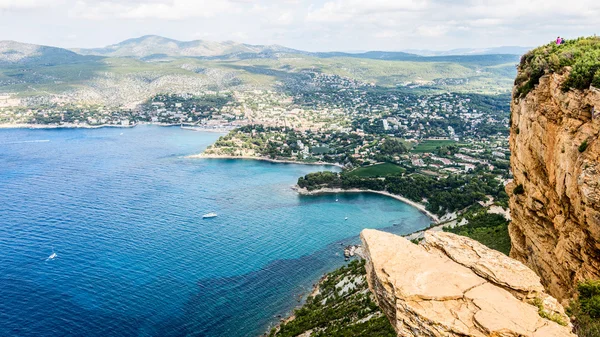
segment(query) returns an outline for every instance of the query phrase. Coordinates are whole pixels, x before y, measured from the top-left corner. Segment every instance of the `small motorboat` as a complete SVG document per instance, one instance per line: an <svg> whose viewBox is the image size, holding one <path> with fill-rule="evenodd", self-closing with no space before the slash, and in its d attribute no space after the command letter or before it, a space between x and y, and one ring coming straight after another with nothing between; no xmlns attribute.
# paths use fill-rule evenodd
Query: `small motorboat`
<svg viewBox="0 0 600 337"><path fill-rule="evenodd" d="M57 256L57 254L53 251L55 250L53 250L51 255L45 260L47 261L54 260Z"/></svg>
<svg viewBox="0 0 600 337"><path fill-rule="evenodd" d="M202 217L203 219L208 218L213 218L219 216L216 213L212 212L210 213L204 214Z"/></svg>
<svg viewBox="0 0 600 337"><path fill-rule="evenodd" d="M346 216L344 220L348 220L348 216L347 218Z"/></svg>
<svg viewBox="0 0 600 337"><path fill-rule="evenodd" d="M337 197L335 201L338 202L339 200L338 201Z"/></svg>

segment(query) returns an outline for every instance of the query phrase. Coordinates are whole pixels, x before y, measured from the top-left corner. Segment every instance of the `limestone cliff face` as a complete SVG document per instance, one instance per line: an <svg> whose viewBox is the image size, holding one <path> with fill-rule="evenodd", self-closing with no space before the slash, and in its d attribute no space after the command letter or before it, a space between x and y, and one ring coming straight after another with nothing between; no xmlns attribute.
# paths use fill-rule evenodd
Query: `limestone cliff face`
<svg viewBox="0 0 600 337"><path fill-rule="evenodd" d="M512 336L543 337L574 336L570 331L570 327L565 325L568 320L561 305L552 297L546 294L538 276L523 264L468 238L441 232L426 232L421 245L416 245L399 236L374 230L364 230L361 235L365 251L367 278L368 284L378 303L400 336L460 337L469 336L508 337Z"/></svg>
<svg viewBox="0 0 600 337"><path fill-rule="evenodd" d="M510 146L511 152L511 165L515 181L506 187L509 194L512 220L509 229L513 247L510 256L523 262L540 275L542 283L552 295L562 301L570 297L577 281L590 278L600 278L600 143L598 139L600 127L600 90L593 90L563 92L560 87L567 75L550 74L541 78L538 87L524 98L513 100L512 107ZM587 141L587 148L581 145Z"/></svg>

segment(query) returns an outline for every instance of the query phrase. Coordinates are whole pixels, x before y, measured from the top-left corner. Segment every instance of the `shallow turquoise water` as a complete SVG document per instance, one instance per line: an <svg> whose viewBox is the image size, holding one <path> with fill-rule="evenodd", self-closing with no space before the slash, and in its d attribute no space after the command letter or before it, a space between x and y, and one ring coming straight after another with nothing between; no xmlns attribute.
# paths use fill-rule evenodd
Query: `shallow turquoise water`
<svg viewBox="0 0 600 337"><path fill-rule="evenodd" d="M297 297L307 292L320 275L343 264L341 245L358 241L357 236L362 228L379 228L398 233L407 233L427 226L430 220L414 208L384 196L361 194L332 196L300 197L290 188L299 176L332 167L279 164L242 160L211 160L185 159L185 155L197 153L217 139L218 134L146 126L129 129L67 130L0 130L0 310L0 336L256 336L295 306ZM218 218L202 220L201 215L213 211L219 214ZM54 260L44 261L54 251L58 256Z"/></svg>

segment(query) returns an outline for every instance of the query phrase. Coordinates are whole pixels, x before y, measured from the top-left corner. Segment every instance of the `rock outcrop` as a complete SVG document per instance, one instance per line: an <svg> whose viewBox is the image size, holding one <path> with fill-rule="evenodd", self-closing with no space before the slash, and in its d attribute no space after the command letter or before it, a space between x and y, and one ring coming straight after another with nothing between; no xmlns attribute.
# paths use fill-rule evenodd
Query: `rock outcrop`
<svg viewBox="0 0 600 337"><path fill-rule="evenodd" d="M426 232L423 241L417 245L399 236L375 230L365 230L360 234L365 252L368 284L378 303L400 336L442 336L446 337L459 336L529 336L534 337L573 336L562 306L553 298L546 294L538 276L523 264L468 238L442 232Z"/></svg>
<svg viewBox="0 0 600 337"><path fill-rule="evenodd" d="M507 185L512 219L509 229L512 245L510 256L523 262L537 273L550 294L562 301L572 297L577 281L593 278L600 278L600 144L597 140L600 130L600 91L595 89L562 91L562 85L569 73L568 68L562 76L556 73L543 76L536 88L522 98L515 98L512 103L510 147L511 153L511 165L514 176L514 182Z"/></svg>

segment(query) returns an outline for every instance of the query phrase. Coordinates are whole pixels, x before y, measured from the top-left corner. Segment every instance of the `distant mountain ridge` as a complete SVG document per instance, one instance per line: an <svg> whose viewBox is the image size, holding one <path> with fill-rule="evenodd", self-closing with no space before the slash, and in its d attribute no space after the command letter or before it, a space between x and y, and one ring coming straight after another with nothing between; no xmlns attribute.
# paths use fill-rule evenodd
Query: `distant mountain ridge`
<svg viewBox="0 0 600 337"><path fill-rule="evenodd" d="M61 64L86 61L92 57L98 59L98 57L124 57L135 58L145 61L154 61L185 57L212 59L230 59L277 58L284 55L300 55L321 58L346 57L378 60L401 61L428 61L451 62L458 58L465 59L493 55L520 55L529 49L524 47L505 47L474 49L458 49L440 52L423 50L410 50L401 52L389 51L369 51L357 53L343 52L309 52L285 47L278 45L253 45L229 41L219 42L202 40L186 41L181 41L154 35L149 35L136 38L129 39L119 43L100 48L74 48L70 49L29 44L12 41L0 41L0 64L28 63L53 64Z"/></svg>
<svg viewBox="0 0 600 337"><path fill-rule="evenodd" d="M91 55L117 57L130 57L143 58L155 55L165 55L175 57L211 57L249 53L254 54L269 52L302 53L301 51L296 50L277 45L263 46L265 45L254 45L239 43L232 41L219 42L202 40L186 41L180 41L159 36L153 35L141 36L143 37L129 39L119 43L102 48L82 49L71 49L82 55Z"/></svg>
<svg viewBox="0 0 600 337"><path fill-rule="evenodd" d="M13 65L11 64L31 65L35 64L40 65L47 65L66 64L84 62L97 57L84 56L69 50L61 48L22 43L14 41L0 41L0 65Z"/></svg>
<svg viewBox="0 0 600 337"><path fill-rule="evenodd" d="M342 83L348 80L406 91L439 92L455 92L502 93L509 90L516 72L514 65L519 62L520 56L505 54L449 56L421 56L404 52L372 51L358 53L336 52L308 52L275 45L262 46L230 42L192 41L184 42L157 36L144 36L101 48L87 49L68 49L36 45L11 41L0 41L0 93L19 93L22 105L33 106L55 102L65 102L125 106L146 100L159 93L191 93L226 90L281 90L294 91L311 90L317 86L328 86L331 81Z"/></svg>
<svg viewBox="0 0 600 337"><path fill-rule="evenodd" d="M254 45L228 41L220 42L203 40L181 41L154 35L148 35L137 38L133 38L101 48L82 49L70 49L82 55L89 55L117 57L151 58L155 55L174 57L191 57L224 58L238 57L245 58L250 56L269 57L277 53L298 54L324 58L337 57L347 57L386 60L414 60L421 57L462 56L476 56L497 54L520 55L528 51L529 47L509 46L486 48L466 48L443 51L419 50L391 51L341 52L334 51L330 52L309 52L277 45Z"/></svg>

